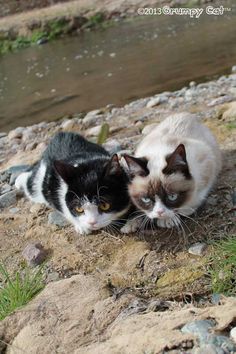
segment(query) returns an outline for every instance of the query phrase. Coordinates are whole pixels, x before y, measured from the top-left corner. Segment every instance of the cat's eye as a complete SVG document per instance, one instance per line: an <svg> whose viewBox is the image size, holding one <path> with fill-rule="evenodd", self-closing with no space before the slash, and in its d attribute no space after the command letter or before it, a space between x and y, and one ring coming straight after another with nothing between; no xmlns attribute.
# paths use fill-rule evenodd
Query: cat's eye
<svg viewBox="0 0 236 354"><path fill-rule="evenodd" d="M172 202L177 200L178 196L178 194L176 193L170 193L172 194L168 194L167 197L169 201L173 201Z"/></svg>
<svg viewBox="0 0 236 354"><path fill-rule="evenodd" d="M104 211L108 211L110 209L111 205L107 202L103 202L99 204L99 206L100 210Z"/></svg>
<svg viewBox="0 0 236 354"><path fill-rule="evenodd" d="M142 197L141 200L143 203L147 204L151 202L151 199L147 197Z"/></svg>
<svg viewBox="0 0 236 354"><path fill-rule="evenodd" d="M75 210L78 214L80 214L84 212L84 209L81 207L76 207Z"/></svg>

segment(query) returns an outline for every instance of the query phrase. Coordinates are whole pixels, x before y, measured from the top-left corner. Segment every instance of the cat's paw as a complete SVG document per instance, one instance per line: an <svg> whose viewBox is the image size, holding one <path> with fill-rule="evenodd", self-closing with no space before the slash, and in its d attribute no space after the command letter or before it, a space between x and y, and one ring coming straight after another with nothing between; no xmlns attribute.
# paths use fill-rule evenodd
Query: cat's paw
<svg viewBox="0 0 236 354"><path fill-rule="evenodd" d="M166 219L159 219L157 220L157 224L159 227L166 228L173 228L175 225L176 227L176 225L172 219L170 218Z"/></svg>
<svg viewBox="0 0 236 354"><path fill-rule="evenodd" d="M78 234L83 235L88 235L91 231L91 230L85 227L80 226L76 225L78 226L75 226L75 230Z"/></svg>
<svg viewBox="0 0 236 354"><path fill-rule="evenodd" d="M139 225L137 221L135 221L129 220L131 221L127 221L126 224L119 230L123 233L126 234L136 232L139 226Z"/></svg>

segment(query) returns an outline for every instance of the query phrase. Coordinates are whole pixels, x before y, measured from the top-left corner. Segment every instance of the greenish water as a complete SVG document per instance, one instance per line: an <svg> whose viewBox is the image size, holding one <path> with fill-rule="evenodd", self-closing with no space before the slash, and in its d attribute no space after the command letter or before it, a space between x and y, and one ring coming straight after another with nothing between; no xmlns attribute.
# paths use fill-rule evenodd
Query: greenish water
<svg viewBox="0 0 236 354"><path fill-rule="evenodd" d="M236 64L236 20L235 1L230 1L226 4L233 9L221 16L202 15L197 19L186 16L142 16L128 21L124 21L108 29L95 32L88 32L78 36L59 40L43 45L22 50L17 53L10 53L0 58L0 130L5 131L17 126L22 126L36 123L42 121L50 121L66 115L98 108L112 103L118 106L139 98L152 95L162 91L178 89L193 80L200 82L224 73L229 73L232 66Z"/></svg>

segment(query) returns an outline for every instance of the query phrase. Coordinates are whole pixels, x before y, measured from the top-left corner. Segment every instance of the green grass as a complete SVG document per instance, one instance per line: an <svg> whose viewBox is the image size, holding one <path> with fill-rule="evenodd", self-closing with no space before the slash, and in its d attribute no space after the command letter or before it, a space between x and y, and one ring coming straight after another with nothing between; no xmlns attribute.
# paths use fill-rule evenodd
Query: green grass
<svg viewBox="0 0 236 354"><path fill-rule="evenodd" d="M101 145L106 142L107 139L109 135L109 124L105 123L102 126L98 136L97 143L97 144Z"/></svg>
<svg viewBox="0 0 236 354"><path fill-rule="evenodd" d="M15 273L14 276L10 276L10 275L4 265L0 264L0 321L17 309L27 304L39 291L43 289L44 285L42 266L39 269L23 268Z"/></svg>
<svg viewBox="0 0 236 354"><path fill-rule="evenodd" d="M0 55L3 54L14 51L31 46L36 45L39 40L43 39L46 41L51 41L62 36L74 32L71 30L70 23L63 18L58 19L49 21L43 30L39 28L34 30L30 35L25 37L23 36L19 36L15 39L0 39ZM115 22L111 20L106 20L104 14L98 13L89 18L85 23L81 23L81 30L92 28L101 28L105 29Z"/></svg>
<svg viewBox="0 0 236 354"><path fill-rule="evenodd" d="M236 122L230 122L226 124L226 128L229 130L233 130L236 129Z"/></svg>
<svg viewBox="0 0 236 354"><path fill-rule="evenodd" d="M212 288L213 293L219 293L227 295L236 296L236 236L225 240L215 243L211 258L210 272Z"/></svg>

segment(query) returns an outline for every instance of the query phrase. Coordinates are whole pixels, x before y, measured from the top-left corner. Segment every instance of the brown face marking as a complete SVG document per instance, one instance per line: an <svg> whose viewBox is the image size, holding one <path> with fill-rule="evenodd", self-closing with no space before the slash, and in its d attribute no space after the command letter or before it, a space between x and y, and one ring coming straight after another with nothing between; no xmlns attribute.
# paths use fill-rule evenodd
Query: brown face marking
<svg viewBox="0 0 236 354"><path fill-rule="evenodd" d="M190 194L194 184L193 180L186 180L182 174L183 173L176 173L169 176L164 176L163 181L151 178L148 175L144 178L136 176L129 187L129 192L132 199L135 205L139 208L146 211L152 210L155 202L155 196L158 196L163 203L167 207L171 209L177 208L184 204L188 198ZM176 200L171 200L169 196L174 194L178 195L177 196ZM151 200L145 203L141 198L148 198Z"/></svg>

